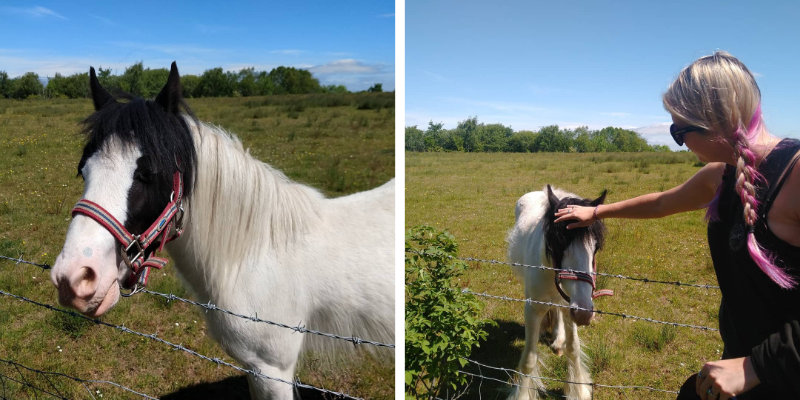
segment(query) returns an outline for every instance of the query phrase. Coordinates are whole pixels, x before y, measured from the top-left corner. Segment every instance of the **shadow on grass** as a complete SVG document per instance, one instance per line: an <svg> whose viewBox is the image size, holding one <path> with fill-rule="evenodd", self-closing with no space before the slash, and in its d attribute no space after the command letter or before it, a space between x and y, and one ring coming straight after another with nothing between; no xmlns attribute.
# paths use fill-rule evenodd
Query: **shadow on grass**
<svg viewBox="0 0 800 400"><path fill-rule="evenodd" d="M514 321L495 320L498 326L487 328L488 336L486 341L481 343L481 347L474 349L471 359L489 366L516 370L522 351L522 345L515 344L516 341L524 342L525 331L523 325ZM511 391L510 375L504 372L478 366L471 363L465 366L463 370L467 372L488 377L493 379L471 377L468 390L461 399L499 400L507 398ZM543 399L563 398L563 389L556 389L539 398Z"/></svg>
<svg viewBox="0 0 800 400"><path fill-rule="evenodd" d="M194 385L179 389L178 391L162 396L161 400L215 400L219 399L234 400L251 400L246 376L242 375L228 378L217 382L206 383ZM326 394L315 390L302 388L297 391L295 398L306 400L337 400L342 398Z"/></svg>

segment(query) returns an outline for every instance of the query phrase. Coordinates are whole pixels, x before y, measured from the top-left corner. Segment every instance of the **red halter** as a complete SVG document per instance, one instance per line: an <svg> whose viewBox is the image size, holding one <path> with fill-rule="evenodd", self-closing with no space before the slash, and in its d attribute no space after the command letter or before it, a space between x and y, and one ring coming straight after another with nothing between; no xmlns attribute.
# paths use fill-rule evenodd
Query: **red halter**
<svg viewBox="0 0 800 400"><path fill-rule="evenodd" d="M161 214L151 226L140 235L133 235L115 218L101 206L87 199L81 199L72 210L72 215L81 214L88 216L97 222L111 233L121 245L118 249L123 260L131 269L131 273L123 284L126 289L136 289L136 285L146 286L150 268L162 269L169 261L164 258L154 256L156 251L152 252L149 257L145 258L145 250L161 235L160 243L157 251L162 251L165 244L179 237L182 233L183 208L181 204L183 191L182 178L180 172L176 171L173 178L173 191L170 197L170 201ZM173 226L175 230L175 234L169 237L169 233ZM129 257L128 253L134 253L133 257Z"/></svg>
<svg viewBox="0 0 800 400"><path fill-rule="evenodd" d="M569 296L565 293L561 287L560 282L562 279L582 281L591 284L592 288L592 300L602 296L612 296L614 292L609 289L603 289L596 292L595 274L596 276L596 259L592 265L592 273L587 272L570 270L562 270L558 271L554 274L555 286L560 294L568 303L571 301Z"/></svg>

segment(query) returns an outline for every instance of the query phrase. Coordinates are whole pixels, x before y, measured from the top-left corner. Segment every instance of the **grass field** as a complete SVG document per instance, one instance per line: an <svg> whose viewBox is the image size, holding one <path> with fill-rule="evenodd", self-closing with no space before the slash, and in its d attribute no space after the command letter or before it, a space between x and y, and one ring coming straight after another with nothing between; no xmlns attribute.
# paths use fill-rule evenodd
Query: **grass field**
<svg viewBox="0 0 800 400"><path fill-rule="evenodd" d="M700 168L690 153L586 154L512 154L406 153L406 228L424 224L451 231L460 244L459 256L506 261L506 233L514 225L514 203L524 193L540 190L548 183L585 197L597 197L604 188L609 190L607 201L613 202L653 191L661 191L679 184ZM719 359L723 347L718 333L600 315L588 326L579 329L579 335L591 360L594 383L609 385L636 385L676 391L689 375L697 372L705 361ZM606 220L608 232L606 247L598 256L598 271L660 280L717 285L707 248L703 211L696 211L653 220ZM719 290L663 285L600 277L597 287L615 289L615 296L595 300L596 309L661 320L716 328ZM473 359L491 366L515 369L524 343L523 304L485 298L484 316L495 320L499 326L490 329L489 339L473 352ZM508 266L470 263L470 268L459 284L474 291L523 299L523 287ZM505 398L510 388L506 385L475 378L464 398L489 400ZM596 388L594 399L671 399L676 395L642 390ZM544 358L543 376L563 379L567 376L565 357L557 357L541 343L538 351ZM467 371L508 381L508 375L474 367ZM554 399L563 395L562 383L545 382Z"/></svg>
<svg viewBox="0 0 800 400"><path fill-rule="evenodd" d="M188 99L198 119L216 124L238 135L253 155L286 173L289 177L322 189L329 196L334 197L378 186L394 176L394 93ZM155 397L170 399L250 398L243 373L178 352L166 346L0 295L0 359L10 360L41 370L59 372L85 379L110 380ZM0 100L0 255L23 258L35 262L52 264L61 248L70 218L70 210L82 193L83 183L75 174L83 143L78 124L93 111L90 100ZM206 335L202 313L193 307L140 294L130 299L123 299L102 320L184 345L200 353L232 362ZM353 366L339 359L325 364L311 354L300 367L299 378L302 382L366 398L393 398L394 365L383 349L372 355L362 355ZM30 385L70 398L130 398L128 394L106 384L81 385L64 378L46 378L0 362L0 398L18 399L47 397ZM47 272L36 267L0 260L0 289L45 303L57 304L57 295ZM170 264L164 271L151 275L149 289L185 297L190 296L181 286ZM316 392L303 392L304 398L315 398Z"/></svg>

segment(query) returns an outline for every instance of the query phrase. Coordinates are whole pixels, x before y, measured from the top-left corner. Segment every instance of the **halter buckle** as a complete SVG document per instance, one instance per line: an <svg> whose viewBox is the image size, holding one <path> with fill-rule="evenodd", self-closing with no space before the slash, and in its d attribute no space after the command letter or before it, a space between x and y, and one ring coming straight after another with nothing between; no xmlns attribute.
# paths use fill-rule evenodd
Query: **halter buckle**
<svg viewBox="0 0 800 400"><path fill-rule="evenodd" d="M126 248L124 252L125 258L128 258L127 263L131 264L135 262L138 258L144 255L144 249L140 241L140 236L136 235ZM136 244L136 255L132 259L127 257L127 256L131 249Z"/></svg>

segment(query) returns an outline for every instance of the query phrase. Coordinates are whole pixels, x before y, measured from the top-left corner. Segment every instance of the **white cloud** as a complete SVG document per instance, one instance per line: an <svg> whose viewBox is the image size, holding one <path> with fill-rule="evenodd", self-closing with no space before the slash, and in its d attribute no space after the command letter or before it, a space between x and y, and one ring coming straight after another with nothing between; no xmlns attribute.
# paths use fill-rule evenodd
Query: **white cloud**
<svg viewBox="0 0 800 400"><path fill-rule="evenodd" d="M385 64L370 64L354 59L340 59L325 64L313 66L305 68L324 85L343 85L352 91L366 90L371 86L377 83L381 83L384 91L390 91L394 90L394 66Z"/></svg>
<svg viewBox="0 0 800 400"><path fill-rule="evenodd" d="M277 54L284 55L297 56L306 53L306 51L297 49L280 49L276 50L270 51L271 54Z"/></svg>
<svg viewBox="0 0 800 400"><path fill-rule="evenodd" d="M377 67L364 64L354 59L344 59L342 60L337 60L330 63L312 67L309 69L312 74L318 74L322 75L331 74L354 74L373 73L377 72Z"/></svg>
<svg viewBox="0 0 800 400"><path fill-rule="evenodd" d="M10 7L6 7L0 8L0 11L7 14L15 14L29 16L27 17L40 18L51 17L64 20L67 20L67 18L60 14L50 9L44 7L38 6L28 8Z"/></svg>

